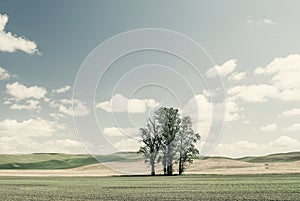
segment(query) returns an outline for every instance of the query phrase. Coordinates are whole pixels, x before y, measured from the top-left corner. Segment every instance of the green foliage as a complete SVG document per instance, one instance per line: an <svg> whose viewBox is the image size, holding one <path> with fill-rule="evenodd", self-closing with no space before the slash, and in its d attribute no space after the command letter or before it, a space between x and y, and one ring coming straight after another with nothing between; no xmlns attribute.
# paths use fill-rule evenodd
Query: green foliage
<svg viewBox="0 0 300 201"><path fill-rule="evenodd" d="M155 171L154 168L155 160L159 152L161 153L159 156L157 161L162 163L164 170L164 175L173 175L173 164L176 159L178 159L179 163L179 174L183 173L185 165L192 162L193 158L199 153L197 149L194 144L200 139L200 135L194 132L192 128L192 121L190 117L185 117L181 118L179 114L179 109L162 107L155 111L154 119L149 119L148 123L147 128L140 128L143 145L137 153L143 153L146 161L150 161L151 169L152 169L151 173L153 176ZM178 158L176 158L176 154L180 154Z"/></svg>
<svg viewBox="0 0 300 201"><path fill-rule="evenodd" d="M174 157L176 153L176 144L175 139L180 129L180 125L181 121L179 114L179 110L178 109L162 107L156 111L155 115L155 119L157 119L159 126L162 138L161 147L162 156L158 159L162 161L162 162L164 169L164 174L167 175L172 175L173 173L173 163Z"/></svg>
<svg viewBox="0 0 300 201"><path fill-rule="evenodd" d="M192 128L192 121L190 117L187 116L182 118L182 121L180 127L180 131L179 131L175 141L177 143L176 146L177 150L179 154L178 165L179 163L179 169L178 171L180 175L184 172L187 163L191 164L192 163L194 158L199 154L199 152L195 146L195 143L201 139L200 135L199 134L194 132Z"/></svg>
<svg viewBox="0 0 300 201"><path fill-rule="evenodd" d="M145 162L149 162L151 167L151 175L155 175L155 163L158 152L161 146L162 139L160 134L159 133L158 128L155 121L150 119L148 121L147 128L142 128L141 127L140 132L142 139L143 146L141 146L138 152L138 153L142 153L146 159Z"/></svg>

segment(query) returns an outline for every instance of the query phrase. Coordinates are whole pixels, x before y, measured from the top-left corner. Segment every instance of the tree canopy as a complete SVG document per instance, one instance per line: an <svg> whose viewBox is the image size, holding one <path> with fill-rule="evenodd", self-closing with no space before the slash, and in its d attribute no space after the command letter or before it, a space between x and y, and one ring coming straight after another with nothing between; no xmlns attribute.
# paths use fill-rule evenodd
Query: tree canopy
<svg viewBox="0 0 300 201"><path fill-rule="evenodd" d="M140 133L142 145L137 153L142 153L146 159L145 162L149 162L151 167L151 175L155 175L155 164L161 162L164 170L164 175L173 175L173 164L178 162L178 174L183 174L185 167L188 163L192 163L194 157L200 153L196 148L195 143L200 140L200 135L194 132L192 128L192 119L188 116L181 117L178 109L162 107L156 110L153 117L148 119L147 127L140 129Z"/></svg>

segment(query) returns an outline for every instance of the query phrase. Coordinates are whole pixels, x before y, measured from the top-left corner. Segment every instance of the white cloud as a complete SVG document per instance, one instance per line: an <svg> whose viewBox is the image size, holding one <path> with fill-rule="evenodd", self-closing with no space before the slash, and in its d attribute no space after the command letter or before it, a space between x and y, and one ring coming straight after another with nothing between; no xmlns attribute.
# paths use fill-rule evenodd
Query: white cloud
<svg viewBox="0 0 300 201"><path fill-rule="evenodd" d="M40 104L41 103L37 100L29 99L30 100L26 100L26 104L23 104L15 103L10 106L11 109L18 110L37 110L41 109Z"/></svg>
<svg viewBox="0 0 300 201"><path fill-rule="evenodd" d="M90 112L90 111L85 104L85 103L79 100L75 99L71 100L72 99L61 99L57 101L50 101L49 103L50 107L55 108L56 108L62 113L69 116L85 116L91 113ZM72 104L73 102L73 106L72 108ZM57 114L56 117L58 117Z"/></svg>
<svg viewBox="0 0 300 201"><path fill-rule="evenodd" d="M296 108L282 112L281 116L287 117L298 116L300 115L300 108Z"/></svg>
<svg viewBox="0 0 300 201"><path fill-rule="evenodd" d="M14 154L35 153L70 153L74 154L79 153L86 153L86 152L79 141L70 139L55 139L47 140L42 142L38 142L34 140L29 138L11 137L1 137L0 135L0 153L5 154Z"/></svg>
<svg viewBox="0 0 300 201"><path fill-rule="evenodd" d="M266 18L260 19L255 19L251 16L248 16L247 24L248 22L248 24L263 25L276 25L276 23L270 19Z"/></svg>
<svg viewBox="0 0 300 201"><path fill-rule="evenodd" d="M299 131L300 129L300 123L295 123L297 124L294 124L289 127L283 130L288 131Z"/></svg>
<svg viewBox="0 0 300 201"><path fill-rule="evenodd" d="M300 88L295 88L293 89L282 90L278 96L280 100L285 101L295 101L299 102L300 100Z"/></svg>
<svg viewBox="0 0 300 201"><path fill-rule="evenodd" d="M231 80L235 82L238 82L247 78L246 77L247 72L240 72L238 73L233 73L229 78L229 80Z"/></svg>
<svg viewBox="0 0 300 201"><path fill-rule="evenodd" d="M239 141L232 143L224 144L226 143L221 143L216 146L211 155L220 156L236 157L251 156L268 155L266 154L279 153L286 152L299 151L300 146L300 142L296 139L294 139L288 136L282 136L266 144L259 144L251 142L245 141Z"/></svg>
<svg viewBox="0 0 300 201"><path fill-rule="evenodd" d="M39 118L30 118L30 119L22 121L18 121L13 119L6 119L0 122L0 136L2 137L6 137L13 136L22 138L27 137L37 137L50 136L58 131L65 128L64 127L64 126L55 122L54 122Z"/></svg>
<svg viewBox="0 0 300 201"><path fill-rule="evenodd" d="M159 106L159 102L158 104L154 99L129 99L125 97L120 94L115 94L110 101L106 101L98 103L95 108L98 108L110 113L112 112L121 113L119 112L138 113L145 113L148 109Z"/></svg>
<svg viewBox="0 0 300 201"><path fill-rule="evenodd" d="M190 116L193 120L194 121L208 121L210 122L212 118L213 106L213 105L204 95L200 94L196 95L188 101L188 102L182 109L183 116L184 115Z"/></svg>
<svg viewBox="0 0 300 201"><path fill-rule="evenodd" d="M255 73L256 74L272 75L273 76L271 80L272 83L279 89L291 89L300 87L300 78L299 80L298 76L300 73L300 55L294 54L296 55L290 55L284 58L275 58L271 63L264 67L260 67L256 68Z"/></svg>
<svg viewBox="0 0 300 201"><path fill-rule="evenodd" d="M287 136L282 136L270 143L270 145L278 147L296 147L300 148L300 144L298 140L292 138Z"/></svg>
<svg viewBox="0 0 300 201"><path fill-rule="evenodd" d="M240 113L244 108L237 104L237 102L233 100L227 99L225 106L225 120L228 122L236 121L240 119L241 118Z"/></svg>
<svg viewBox="0 0 300 201"><path fill-rule="evenodd" d="M194 122L193 127L195 131L201 134L202 139L205 139L207 136L212 123L213 112L213 108L215 107L215 112L225 112L225 113L225 117L224 114L220 114L220 118L221 116L223 117L226 122L230 122L240 120L241 118L240 112L244 109L244 108L240 106L237 102L237 101L231 99L227 99L225 102L225 111L224 110L219 108L224 108L224 103L218 103L214 106L214 104L208 100L207 96L200 94L198 94L189 100L187 104L183 106L182 111L181 111L183 116L189 116L191 117L193 122ZM218 118L218 114L216 114L216 118ZM219 119L222 121L224 119Z"/></svg>
<svg viewBox="0 0 300 201"><path fill-rule="evenodd" d="M206 96L201 94L197 94L188 101L183 107L181 111L183 117L184 116L189 116L192 118L193 124L193 128L195 132L200 133L200 134L203 140L204 139L208 136L212 121L213 109L213 103L210 102Z"/></svg>
<svg viewBox="0 0 300 201"><path fill-rule="evenodd" d="M140 143L138 138L129 138L131 139L126 139L119 141L121 142L116 143L114 147L118 149L120 151L137 151L139 148L141 144Z"/></svg>
<svg viewBox="0 0 300 201"><path fill-rule="evenodd" d="M261 127L260 130L266 132L276 131L278 128L277 124L273 123L271 124L269 124Z"/></svg>
<svg viewBox="0 0 300 201"><path fill-rule="evenodd" d="M239 98L247 102L266 102L268 98L272 98L277 97L279 93L277 88L271 85L261 84L257 85L242 85L236 86L229 88L227 92L231 97L231 98L235 99Z"/></svg>
<svg viewBox="0 0 300 201"><path fill-rule="evenodd" d="M280 92L278 98L285 101L300 101L300 79L298 78L300 74L300 55L296 54L293 54L288 56L284 58L275 58L271 63L264 67L260 67L256 68L255 73L255 74L260 75L266 75L271 76L271 82L275 88L276 87Z"/></svg>
<svg viewBox="0 0 300 201"><path fill-rule="evenodd" d="M108 136L111 137L116 136L121 137L119 136L135 137L139 135L139 129L137 128L132 127L126 128L111 127L107 127L103 129L103 133Z"/></svg>
<svg viewBox="0 0 300 201"><path fill-rule="evenodd" d="M58 89L54 89L50 92L60 94L65 93L71 89L71 87L66 85L67 86L64 86Z"/></svg>
<svg viewBox="0 0 300 201"><path fill-rule="evenodd" d="M18 50L31 54L38 53L38 51L36 43L27 39L22 36L23 37L19 37L14 34L13 34L10 32L5 32L5 27L8 21L8 16L4 14L0 14L0 51L7 52L14 52Z"/></svg>
<svg viewBox="0 0 300 201"><path fill-rule="evenodd" d="M55 119L59 119L67 117L63 114L61 113L50 113L49 116Z"/></svg>
<svg viewBox="0 0 300 201"><path fill-rule="evenodd" d="M27 86L20 84L17 82L14 83L6 85L6 91L9 95L13 96L16 100L21 100L29 98L39 99L44 98L47 93L47 91L45 88L36 86L27 87Z"/></svg>
<svg viewBox="0 0 300 201"><path fill-rule="evenodd" d="M23 153L42 153L40 152L49 153L86 153L82 146L80 142L76 140L66 138L61 138L67 131L65 125L59 123L55 121L50 121L45 119L39 118L30 118L26 120L20 121L13 119L7 119L0 121L0 153L10 154ZM61 139L55 139L60 137Z"/></svg>
<svg viewBox="0 0 300 201"><path fill-rule="evenodd" d="M217 65L207 70L206 75L206 76L210 78L211 77L215 77L219 75L220 76L224 77L228 75L233 72L236 67L236 60L234 59L232 59L227 61L223 64L221 66Z"/></svg>
<svg viewBox="0 0 300 201"><path fill-rule="evenodd" d="M0 80L6 80L10 78L10 76L9 72L5 69L1 67L0 68Z"/></svg>

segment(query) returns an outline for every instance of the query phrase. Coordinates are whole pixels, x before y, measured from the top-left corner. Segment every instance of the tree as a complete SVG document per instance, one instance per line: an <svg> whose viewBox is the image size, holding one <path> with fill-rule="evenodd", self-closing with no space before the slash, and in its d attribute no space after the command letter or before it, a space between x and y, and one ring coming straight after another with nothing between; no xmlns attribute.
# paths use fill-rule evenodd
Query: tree
<svg viewBox="0 0 300 201"><path fill-rule="evenodd" d="M159 108L155 115L155 119L157 119L159 126L161 134L161 146L162 154L163 154L161 158L164 169L164 175L172 175L173 173L173 159L176 153L175 144L175 138L180 129L180 124L181 120L179 115L179 111L178 109L162 107L160 108Z"/></svg>
<svg viewBox="0 0 300 201"><path fill-rule="evenodd" d="M160 148L161 144L161 137L155 122L155 119L153 120L152 121L149 117L148 123L146 128L142 128L141 127L140 132L142 139L141 141L143 142L144 146L141 146L138 152L138 153L142 153L146 159L145 162L149 162L151 167L151 175L155 175L155 166L156 158Z"/></svg>
<svg viewBox="0 0 300 201"><path fill-rule="evenodd" d="M192 128L192 122L191 117L187 116L182 118L181 124L180 126L180 130L177 135L175 140L177 144L176 145L177 150L179 154L178 165L179 165L178 170L180 176L184 171L187 163L192 163L195 156L199 154L199 152L195 146L195 143L201 138L199 134L194 132Z"/></svg>
<svg viewBox="0 0 300 201"><path fill-rule="evenodd" d="M192 128L192 121L190 117L186 116L181 119L178 109L162 107L156 110L153 119L149 118L146 128L141 128L140 133L142 138L143 146L142 145L137 153L143 153L145 158L146 158L145 162L149 162L151 167L151 175L155 175L155 166L156 162L162 162L164 170L164 175L173 175L173 161L177 161L179 163L179 167L178 171L180 175L183 173L187 163L192 163L193 159L199 152L195 146L195 143L200 139L200 135L194 132Z"/></svg>

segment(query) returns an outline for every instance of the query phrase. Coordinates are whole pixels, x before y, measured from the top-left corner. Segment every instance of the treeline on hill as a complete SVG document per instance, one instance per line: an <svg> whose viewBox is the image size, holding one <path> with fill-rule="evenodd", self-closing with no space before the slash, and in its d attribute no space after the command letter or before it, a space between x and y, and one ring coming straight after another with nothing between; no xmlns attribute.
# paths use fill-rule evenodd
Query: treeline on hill
<svg viewBox="0 0 300 201"><path fill-rule="evenodd" d="M178 109L162 107L154 112L154 116L148 119L148 122L145 128L140 128L140 133L142 145L137 153L142 153L146 159L145 162L149 162L151 167L151 175L155 175L155 167L157 163L162 163L163 167L164 175L173 175L173 165L175 162L178 163L178 172L180 176L183 173L187 164L192 162L194 157L200 153L195 146L195 143L200 139L200 135L194 132L192 128L192 119L188 116L181 117Z"/></svg>

